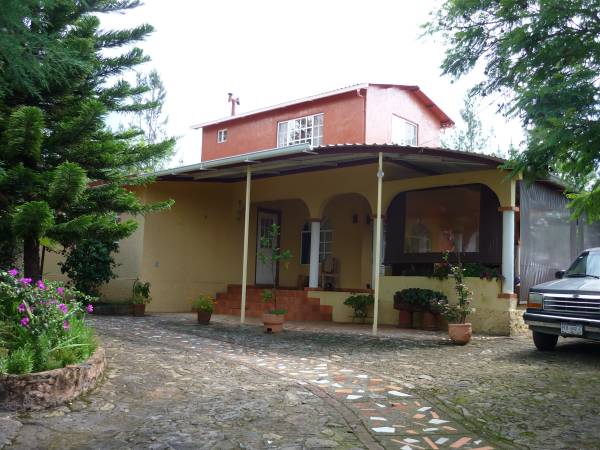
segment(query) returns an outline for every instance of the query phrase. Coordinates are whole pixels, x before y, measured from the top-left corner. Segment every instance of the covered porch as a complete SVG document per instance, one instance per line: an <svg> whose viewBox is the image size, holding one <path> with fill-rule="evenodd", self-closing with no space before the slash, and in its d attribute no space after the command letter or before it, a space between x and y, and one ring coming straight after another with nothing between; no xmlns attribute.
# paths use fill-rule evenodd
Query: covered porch
<svg viewBox="0 0 600 450"><path fill-rule="evenodd" d="M497 167L503 160L488 156L442 149L357 144L314 148L299 146L262 151L240 157L225 158L161 173L157 185L168 188L145 192L155 199L169 194L177 201L174 209L181 208L181 201L175 193L186 189L185 208L204 208L212 193L218 193L219 203L212 215L229 237L209 255L215 265L224 269L218 273L210 269L201 274L211 287L201 289L218 297L217 313L236 315L241 322L261 314L260 289L273 283L273 278L258 260L261 233L273 222L281 226L280 247L291 251L294 257L287 268L279 267L274 277L286 297L287 320L351 322L352 309L342 303L351 292L373 292L376 301L372 317L372 330L375 334L379 324L396 325L398 316L393 307L393 293L408 286L441 290L453 299L453 286L449 280L434 278L432 272L446 250L459 254L463 262L497 269L499 276L488 281L477 276L469 279L477 310L472 321L476 331L508 335L518 315L514 288L516 183ZM196 221L195 233L211 232ZM153 270L147 268L145 278L151 280ZM145 254L148 240L144 237Z"/></svg>

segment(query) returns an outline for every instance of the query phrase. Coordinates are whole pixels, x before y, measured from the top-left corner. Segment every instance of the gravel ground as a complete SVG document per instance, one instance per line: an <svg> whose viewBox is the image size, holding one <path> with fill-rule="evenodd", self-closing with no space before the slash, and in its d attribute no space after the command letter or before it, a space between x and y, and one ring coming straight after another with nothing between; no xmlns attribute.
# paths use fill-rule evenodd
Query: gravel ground
<svg viewBox="0 0 600 450"><path fill-rule="evenodd" d="M404 441L384 439L370 447L360 422L350 420L347 406L291 380L287 375L262 371L246 357L270 353L291 362L317 360L333 370L342 366L389 379L447 415L453 425L475 437L461 448L475 448L478 436L497 448L573 449L600 449L600 375L600 344L565 339L554 353L537 353L529 337L505 338L476 337L467 347L452 346L438 333L395 333L393 337L374 338L352 328L311 331L311 327L294 325L281 335L266 335L259 326L235 326L230 318L215 318L210 326L195 325L193 315L154 315L143 319L120 317L99 317L94 319L109 358L110 369L106 381L90 394L66 406L50 410L19 415L0 413L0 445L13 449L111 448L215 448L379 448L403 448Z"/></svg>

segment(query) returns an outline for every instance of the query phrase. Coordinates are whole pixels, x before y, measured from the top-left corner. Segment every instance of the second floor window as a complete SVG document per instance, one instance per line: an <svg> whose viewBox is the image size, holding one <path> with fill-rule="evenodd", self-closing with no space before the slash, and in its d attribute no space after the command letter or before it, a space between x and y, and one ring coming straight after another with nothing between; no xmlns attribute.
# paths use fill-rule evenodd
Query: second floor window
<svg viewBox="0 0 600 450"><path fill-rule="evenodd" d="M278 123L278 132L277 147L282 147L299 144L308 144L314 146L318 146L322 144L323 140L323 113L314 115L298 118Z"/></svg>
<svg viewBox="0 0 600 450"><path fill-rule="evenodd" d="M392 115L392 142L395 144L417 146L417 125L413 123L403 119L395 115Z"/></svg>
<svg viewBox="0 0 600 450"><path fill-rule="evenodd" d="M217 137L217 143L223 143L227 140L228 130L226 129L220 129L222 130L218 130Z"/></svg>

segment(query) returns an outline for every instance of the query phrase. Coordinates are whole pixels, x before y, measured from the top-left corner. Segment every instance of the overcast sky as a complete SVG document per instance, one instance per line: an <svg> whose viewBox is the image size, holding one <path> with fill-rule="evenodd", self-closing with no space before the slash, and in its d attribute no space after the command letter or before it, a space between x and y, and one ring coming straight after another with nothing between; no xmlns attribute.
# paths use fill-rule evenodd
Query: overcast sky
<svg viewBox="0 0 600 450"><path fill-rule="evenodd" d="M233 92L240 97L239 113L363 82L403 84L416 84L457 123L461 124L459 113L465 93L478 79L474 74L453 84L449 77L442 77L439 68L444 52L443 44L430 38L420 38L422 31L420 25L427 21L429 12L440 2L436 0L371 0L367 1L333 0L304 0L300 2L285 0L228 0L208 1L186 0L147 0L143 6L123 15L112 15L101 17L105 28L127 27L146 22L155 26L156 32L141 45L153 59L144 69L157 69L167 89L166 112L169 116L169 133L182 137L178 144L179 151L172 165L196 163L200 160L201 138L198 131L190 130L191 125L229 115L227 92ZM493 147L507 148L511 141L516 145L523 139L519 125L496 114L496 105L491 98L480 103L480 112L484 125L495 130Z"/></svg>

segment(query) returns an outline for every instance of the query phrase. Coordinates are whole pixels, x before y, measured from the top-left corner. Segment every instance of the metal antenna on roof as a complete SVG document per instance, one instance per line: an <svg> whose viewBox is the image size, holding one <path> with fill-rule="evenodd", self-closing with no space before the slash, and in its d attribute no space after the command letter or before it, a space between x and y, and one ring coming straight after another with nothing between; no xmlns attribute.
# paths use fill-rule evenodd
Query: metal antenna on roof
<svg viewBox="0 0 600 450"><path fill-rule="evenodd" d="M240 105L239 97L234 97L234 94L232 93L228 93L228 102L232 103L231 104L231 116L234 116L235 114L235 109L236 105Z"/></svg>

